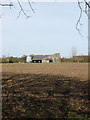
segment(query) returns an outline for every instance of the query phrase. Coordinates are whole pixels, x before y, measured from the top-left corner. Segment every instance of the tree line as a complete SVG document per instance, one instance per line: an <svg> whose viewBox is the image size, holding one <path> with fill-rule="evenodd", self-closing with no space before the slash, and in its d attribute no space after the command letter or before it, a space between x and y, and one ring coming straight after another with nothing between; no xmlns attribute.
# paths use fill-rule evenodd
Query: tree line
<svg viewBox="0 0 90 120"><path fill-rule="evenodd" d="M0 58L0 63L26 63L26 61L27 55L23 55L22 57L12 57L14 56L7 57L3 56L5 57ZM68 58L63 58L65 57L61 58L61 62L76 62L77 63L78 62L83 63L84 62L88 62L88 56L75 56Z"/></svg>
<svg viewBox="0 0 90 120"><path fill-rule="evenodd" d="M3 56L5 57L0 58L0 63L25 63L26 61L26 57L28 56L24 55L21 57L12 57L14 56L7 57Z"/></svg>

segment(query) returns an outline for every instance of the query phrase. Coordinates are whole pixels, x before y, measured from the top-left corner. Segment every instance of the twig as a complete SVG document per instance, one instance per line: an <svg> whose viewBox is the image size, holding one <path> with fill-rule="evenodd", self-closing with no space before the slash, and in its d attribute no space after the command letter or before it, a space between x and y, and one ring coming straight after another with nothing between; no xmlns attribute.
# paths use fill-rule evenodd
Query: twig
<svg viewBox="0 0 90 120"><path fill-rule="evenodd" d="M28 18L31 17L27 15L22 6L19 0L17 0L18 4L19 4L20 10L19 14L17 18L20 16L21 12Z"/></svg>
<svg viewBox="0 0 90 120"><path fill-rule="evenodd" d="M90 7L89 3L85 0L84 1L89 8L90 8Z"/></svg>
<svg viewBox="0 0 90 120"><path fill-rule="evenodd" d="M80 36L84 37L83 36L81 33L80 29L78 28L78 24L82 25L81 24L80 22L82 15L83 11L81 5L80 6L81 2L78 0L78 5L80 9L80 15L78 20L76 24L76 28L78 31L80 35Z"/></svg>
<svg viewBox="0 0 90 120"><path fill-rule="evenodd" d="M34 13L35 13L34 9L33 9L31 4L30 1L31 0L28 0L29 5L31 9L33 12Z"/></svg>
<svg viewBox="0 0 90 120"><path fill-rule="evenodd" d="M12 2L9 4L0 4L0 6L11 6L9 7L13 6Z"/></svg>

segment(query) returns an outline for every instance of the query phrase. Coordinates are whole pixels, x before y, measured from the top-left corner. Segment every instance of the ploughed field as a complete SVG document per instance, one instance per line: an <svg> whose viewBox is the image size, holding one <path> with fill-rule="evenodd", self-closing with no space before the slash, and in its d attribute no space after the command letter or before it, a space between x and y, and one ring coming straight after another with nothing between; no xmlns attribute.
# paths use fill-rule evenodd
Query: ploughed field
<svg viewBox="0 0 90 120"><path fill-rule="evenodd" d="M3 64L2 67L2 116L3 120L5 119L9 120L13 118L23 119L30 118L66 118L71 119L78 118L82 120L83 119L87 119L90 117L89 114L89 104L90 106L88 99L88 64L86 63L49 63L45 64L39 63L31 63L19 64L15 64L11 63L13 64Z"/></svg>

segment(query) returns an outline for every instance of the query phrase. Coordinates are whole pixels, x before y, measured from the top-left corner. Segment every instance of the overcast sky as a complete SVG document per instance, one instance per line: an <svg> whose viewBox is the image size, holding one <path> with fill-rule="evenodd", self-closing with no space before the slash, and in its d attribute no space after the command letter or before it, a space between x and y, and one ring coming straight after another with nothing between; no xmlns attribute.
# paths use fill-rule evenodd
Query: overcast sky
<svg viewBox="0 0 90 120"><path fill-rule="evenodd" d="M31 15L31 17L27 19L26 18L23 14L17 19L16 19L18 15L19 11L19 7L15 4L15 8L10 9L6 7L3 8L2 15L2 24L3 22L2 28L3 52L4 55L8 56L18 56L34 54L51 54L59 52L60 53L62 57L71 57L72 55L72 48L75 48L77 52L77 55L81 55L83 54L87 55L88 53L88 41L87 37L88 27L87 16L85 15L84 14L80 22L84 25L81 26L81 33L83 34L84 38L81 37L75 27L76 25L76 23L79 17L80 11L76 2L72 3L65 3L67 2L61 3L51 3L47 2L49 3L33 3L32 5L35 10L35 14L31 11L27 13ZM25 10L28 10L26 3L25 6L26 4Z"/></svg>

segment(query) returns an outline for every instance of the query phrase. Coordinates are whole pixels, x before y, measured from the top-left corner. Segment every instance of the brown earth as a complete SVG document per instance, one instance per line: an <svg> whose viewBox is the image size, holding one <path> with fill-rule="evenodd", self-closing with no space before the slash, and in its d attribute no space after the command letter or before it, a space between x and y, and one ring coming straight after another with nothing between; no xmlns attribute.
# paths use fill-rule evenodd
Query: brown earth
<svg viewBox="0 0 90 120"><path fill-rule="evenodd" d="M70 118L74 119L75 118L79 118L80 120L89 118L89 110L88 105L89 107L88 92L88 64L86 63L71 63L43 64L39 64L36 63L32 64L3 64L2 67L2 110L3 120L5 119L9 120L12 118L17 118L21 119L32 118Z"/></svg>

